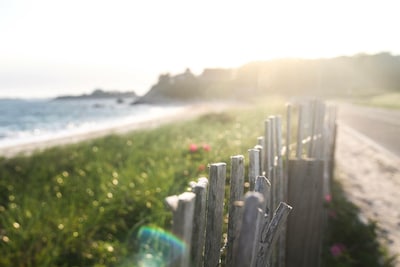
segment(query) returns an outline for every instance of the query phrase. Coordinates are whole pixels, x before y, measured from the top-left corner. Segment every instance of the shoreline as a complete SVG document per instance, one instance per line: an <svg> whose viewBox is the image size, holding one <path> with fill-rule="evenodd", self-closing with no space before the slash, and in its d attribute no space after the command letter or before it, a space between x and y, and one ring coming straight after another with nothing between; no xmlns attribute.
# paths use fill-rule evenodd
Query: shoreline
<svg viewBox="0 0 400 267"><path fill-rule="evenodd" d="M183 106L182 109L170 114L165 114L161 116L140 121L127 123L115 126L115 125L106 128L96 129L81 133L75 133L63 136L58 136L53 138L28 142L26 143L0 147L0 157L9 158L21 155L24 156L28 156L36 152L39 152L52 147L73 144L113 134L124 134L138 130L155 128L163 125L181 120L188 120L209 112L220 112L232 105L226 102L203 102L201 103L189 103Z"/></svg>

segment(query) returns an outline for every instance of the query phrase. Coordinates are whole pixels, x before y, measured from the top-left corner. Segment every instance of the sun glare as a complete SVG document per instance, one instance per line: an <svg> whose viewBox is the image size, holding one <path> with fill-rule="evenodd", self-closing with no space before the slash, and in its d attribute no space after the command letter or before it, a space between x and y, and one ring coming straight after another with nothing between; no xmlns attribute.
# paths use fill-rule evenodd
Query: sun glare
<svg viewBox="0 0 400 267"><path fill-rule="evenodd" d="M296 1L209 1L189 2L181 0L161 1L123 1L113 2L102 0L74 1L58 1L42 0L33 2L22 0L4 5L0 10L0 30L2 34L2 41L0 45L0 70L4 73L10 73L10 65L36 72L40 69L51 72L56 68L61 72L75 68L76 76L82 76L81 68L87 70L86 76L93 81L93 86L100 86L106 77L102 74L94 74L98 68L108 74L109 83L114 84L116 80L142 80L140 84L152 84L159 74L167 72L176 73L190 67L194 72L201 72L204 68L215 67L237 67L252 61L286 57L301 57L312 58L354 54L362 52L373 53L384 51L399 52L400 38L394 38L393 29L398 23L396 11L400 5L393 1L348 1L340 0L328 3L314 0ZM7 81L14 76L21 77L24 72L12 69L13 75L7 75ZM118 77L110 77L114 71L120 73ZM64 75L63 82L72 79ZM11 88L10 83L0 85ZM25 79L15 79L15 83ZM121 79L122 73L127 77Z"/></svg>

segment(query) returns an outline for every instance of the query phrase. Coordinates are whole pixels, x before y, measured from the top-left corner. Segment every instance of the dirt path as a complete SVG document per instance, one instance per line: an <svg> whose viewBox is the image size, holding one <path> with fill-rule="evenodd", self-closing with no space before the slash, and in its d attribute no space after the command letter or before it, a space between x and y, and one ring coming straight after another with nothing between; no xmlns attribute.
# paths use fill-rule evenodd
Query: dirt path
<svg viewBox="0 0 400 267"><path fill-rule="evenodd" d="M339 127L337 139L336 162L339 176L339 180L343 185L346 193L350 201L360 208L363 217L377 222L379 230L378 234L380 242L389 248L390 253L400 255L400 158L391 153L385 149L375 144L372 140L365 136L360 134L344 124L339 123ZM400 267L400 258L395 264Z"/></svg>
<svg viewBox="0 0 400 267"><path fill-rule="evenodd" d="M363 106L340 103L338 107L339 114L338 115L341 121L367 136L383 147L384 147L392 153L400 157L400 144L399 140L400 132L400 110L394 110L372 107L367 107Z"/></svg>

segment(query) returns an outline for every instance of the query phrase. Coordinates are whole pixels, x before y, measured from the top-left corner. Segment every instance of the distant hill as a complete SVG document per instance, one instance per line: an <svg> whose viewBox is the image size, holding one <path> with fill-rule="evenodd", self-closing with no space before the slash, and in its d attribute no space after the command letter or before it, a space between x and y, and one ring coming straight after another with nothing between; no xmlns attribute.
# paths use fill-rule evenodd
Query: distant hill
<svg viewBox="0 0 400 267"><path fill-rule="evenodd" d="M360 54L352 56L345 56L326 59L315 59L311 60L299 59L285 59L250 63L238 69L239 77L237 77L242 84L246 84L253 88L259 93L278 93L293 95L305 95L303 94L322 96L353 96L371 94L387 91L400 91L400 56L394 56L388 53L380 53L374 55Z"/></svg>
<svg viewBox="0 0 400 267"><path fill-rule="evenodd" d="M75 96L68 96L70 95L56 97L55 100L60 100L81 99L97 99L114 98L119 99L132 98L136 98L137 96L136 92L131 91L127 92L111 91L105 91L101 89L96 89L90 94L86 94Z"/></svg>
<svg viewBox="0 0 400 267"><path fill-rule="evenodd" d="M161 74L156 84L142 97L137 99L136 103L156 103L168 101L182 101L204 99L227 99L232 98L237 99L269 94L325 96L354 96L371 94L389 91L400 91L400 56L395 56L388 53L380 53L375 55L361 54L324 59L299 59L293 58L254 62L249 63L238 68L230 69L205 69L201 75L195 76L187 69L184 73L173 76L169 74Z"/></svg>

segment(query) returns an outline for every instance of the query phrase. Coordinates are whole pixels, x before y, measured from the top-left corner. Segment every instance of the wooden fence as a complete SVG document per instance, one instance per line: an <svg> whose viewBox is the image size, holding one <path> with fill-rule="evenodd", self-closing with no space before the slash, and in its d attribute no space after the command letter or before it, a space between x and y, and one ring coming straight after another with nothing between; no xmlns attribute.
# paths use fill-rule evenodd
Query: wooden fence
<svg viewBox="0 0 400 267"><path fill-rule="evenodd" d="M323 102L315 101L287 105L286 124L286 135L283 142L281 116L271 116L265 120L264 136L258 137L255 147L248 150L248 170L245 176L245 157L241 155L231 156L231 163L229 197L227 201L228 223L224 223L224 199L226 183L226 163L216 163L210 164L208 180L205 176L190 184L192 191L166 198L166 202L173 214L172 232L186 244L187 249L174 257L175 261L169 266L238 266L311 267L320 265L322 239L326 216L323 206L324 196L330 192L330 182L332 178L336 128L336 111L334 107L327 107ZM292 131L291 126L292 121L297 115L298 125L296 131ZM297 142L291 145L292 133Z"/></svg>

